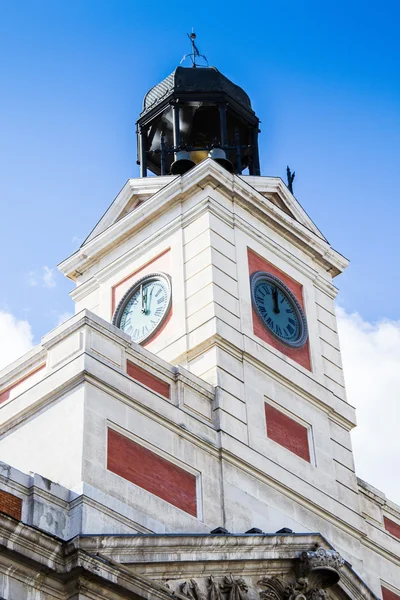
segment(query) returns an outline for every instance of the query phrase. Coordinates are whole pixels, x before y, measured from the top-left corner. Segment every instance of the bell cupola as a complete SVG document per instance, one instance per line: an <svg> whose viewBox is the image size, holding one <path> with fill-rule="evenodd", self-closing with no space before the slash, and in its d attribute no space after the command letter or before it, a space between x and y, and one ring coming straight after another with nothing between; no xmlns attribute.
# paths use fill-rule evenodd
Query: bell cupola
<svg viewBox="0 0 400 600"><path fill-rule="evenodd" d="M214 67L200 67L192 57L192 67L179 66L168 77L148 91L144 98L142 111L137 123L138 147L138 161L141 177L146 177L149 170L156 175L182 174L207 157L213 158L233 173L240 174L247 169L250 175L260 175L258 144L259 120L252 109L250 100L245 91L227 78ZM190 36L193 47L193 56L200 56L194 43L195 33Z"/></svg>

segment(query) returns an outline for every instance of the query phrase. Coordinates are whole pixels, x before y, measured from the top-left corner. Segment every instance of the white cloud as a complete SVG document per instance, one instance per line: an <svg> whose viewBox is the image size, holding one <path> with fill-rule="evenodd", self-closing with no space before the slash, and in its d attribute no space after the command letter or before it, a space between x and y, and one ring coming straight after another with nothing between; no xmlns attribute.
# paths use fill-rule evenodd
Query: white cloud
<svg viewBox="0 0 400 600"><path fill-rule="evenodd" d="M25 276L27 284L31 287L35 287L38 285L39 281L37 275L34 271L31 271Z"/></svg>
<svg viewBox="0 0 400 600"><path fill-rule="evenodd" d="M337 315L348 401L357 408L357 427L352 431L352 436L357 475L386 494L389 499L400 504L399 458L400 454L399 430L400 414L400 321L383 320L376 323L368 323L358 313L348 314L342 308L338 308Z"/></svg>
<svg viewBox="0 0 400 600"><path fill-rule="evenodd" d="M33 287L40 286L46 288L53 288L56 286L56 282L54 273L54 269L52 269L46 265L42 267L42 272L35 271L31 271L25 275L25 278L28 286Z"/></svg>
<svg viewBox="0 0 400 600"><path fill-rule="evenodd" d="M18 320L9 312L0 311L0 370L29 350L33 345L33 336L30 324L25 320Z"/></svg>
<svg viewBox="0 0 400 600"><path fill-rule="evenodd" d="M56 286L56 284L54 276L54 270L48 267L49 266L44 266L43 269L42 282L43 280L43 286L47 288L52 288Z"/></svg>

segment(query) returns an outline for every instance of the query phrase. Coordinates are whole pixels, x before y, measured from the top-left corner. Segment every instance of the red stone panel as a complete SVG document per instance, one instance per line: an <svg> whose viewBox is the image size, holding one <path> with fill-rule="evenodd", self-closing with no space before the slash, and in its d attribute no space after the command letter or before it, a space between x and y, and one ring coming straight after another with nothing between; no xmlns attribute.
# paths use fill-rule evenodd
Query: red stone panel
<svg viewBox="0 0 400 600"><path fill-rule="evenodd" d="M310 463L310 456L308 440L308 433L307 428L291 418L268 403L265 403L265 408L267 431L268 437L281 445Z"/></svg>
<svg viewBox="0 0 400 600"><path fill-rule="evenodd" d="M164 381L151 374L151 373L135 364L130 361L127 361L127 372L129 376L143 384L152 389L163 396L168 399L170 398L170 385Z"/></svg>
<svg viewBox="0 0 400 600"><path fill-rule="evenodd" d="M8 400L10 395L11 391L20 385L20 384L28 379L39 371L45 368L46 364L43 364L36 368L25 376L19 380L15 382L10 386L6 389L1 392L0 395L0 404L1 404Z"/></svg>
<svg viewBox="0 0 400 600"><path fill-rule="evenodd" d="M264 325L252 307L253 328L254 334L290 358L309 370L311 370L311 365L308 339L304 346L300 348L291 348L282 343L272 335ZM248 256L249 272L250 276L257 271L264 271L276 276L287 285L298 301L304 310L304 304L302 290L302 285L297 282L263 258L248 248Z"/></svg>
<svg viewBox="0 0 400 600"><path fill-rule="evenodd" d="M0 511L18 520L21 520L22 504L22 499L7 492L0 489Z"/></svg>
<svg viewBox="0 0 400 600"><path fill-rule="evenodd" d="M196 494L196 477L188 472L137 443L113 430L108 428L108 448L107 469L111 471L192 515L197 517Z"/></svg>
<svg viewBox="0 0 400 600"><path fill-rule="evenodd" d="M400 600L400 595L397 594L386 588L382 586L381 588L382 590L382 596L383 600Z"/></svg>
<svg viewBox="0 0 400 600"><path fill-rule="evenodd" d="M384 526L387 531L399 539L400 539L400 525L395 522L384 516L383 518L384 522Z"/></svg>

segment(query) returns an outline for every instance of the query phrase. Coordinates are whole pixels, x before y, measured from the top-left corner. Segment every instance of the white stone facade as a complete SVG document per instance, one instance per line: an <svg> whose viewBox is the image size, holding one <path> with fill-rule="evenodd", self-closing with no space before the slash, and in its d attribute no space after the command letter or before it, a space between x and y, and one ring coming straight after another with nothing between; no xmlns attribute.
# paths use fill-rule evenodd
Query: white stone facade
<svg viewBox="0 0 400 600"><path fill-rule="evenodd" d="M400 525L400 510L377 491L356 479L349 431L355 426L355 412L346 399L334 305L336 291L331 279L345 268L348 261L335 252L278 178L233 176L209 159L181 177L161 177L129 181L79 251L60 265L60 269L78 284L72 294L78 314L44 337L42 344L0 374L0 390L11 389L9 398L0 405L0 458L5 464L0 478L3 489L23 499L22 521L65 540L81 535L153 534L206 534L220 526L237 535L256 527L270 535L285 527L305 536L319 534L351 564L354 571L379 598L382 586L400 595L400 540L385 529L383 516ZM249 281L248 248L301 285L308 325L311 369L306 368L254 334ZM196 477L197 518L107 469L107 428L115 430ZM166 326L143 348L111 324L114 306L138 276L159 271L169 274L172 282L172 313ZM267 437L264 406L267 401L307 429L310 452L309 463ZM170 386L169 400L127 374L127 361L134 363ZM120 562L133 563L132 556L111 555Z"/></svg>

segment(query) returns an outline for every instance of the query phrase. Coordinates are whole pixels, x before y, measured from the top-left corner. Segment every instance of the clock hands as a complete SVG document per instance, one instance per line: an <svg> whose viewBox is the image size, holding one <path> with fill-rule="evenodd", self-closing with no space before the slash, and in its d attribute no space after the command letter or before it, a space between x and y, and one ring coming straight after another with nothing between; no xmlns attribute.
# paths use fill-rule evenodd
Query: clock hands
<svg viewBox="0 0 400 600"><path fill-rule="evenodd" d="M149 313L149 307L151 303L151 299L153 288L151 288L150 293L150 297L149 299L148 289L147 285L143 290L143 286L141 286L141 312L145 315Z"/></svg>
<svg viewBox="0 0 400 600"><path fill-rule="evenodd" d="M280 310L278 304L278 290L275 286L275 288L272 288L272 294L274 306L273 308L273 312L276 314L280 313Z"/></svg>
<svg viewBox="0 0 400 600"><path fill-rule="evenodd" d="M141 285L140 288L141 304L141 311L143 314L144 310L144 304L143 289L143 285Z"/></svg>

